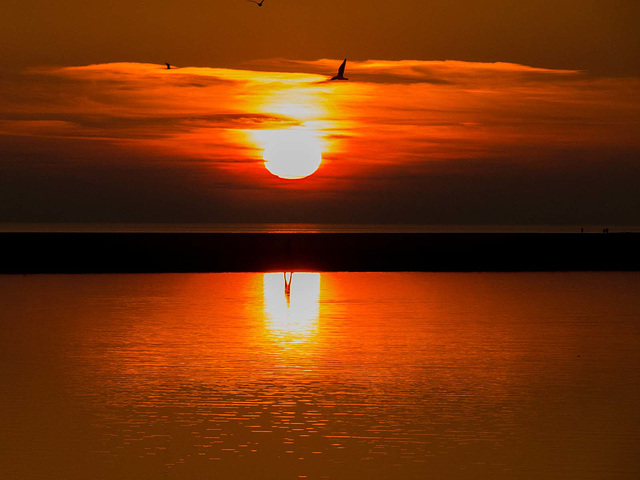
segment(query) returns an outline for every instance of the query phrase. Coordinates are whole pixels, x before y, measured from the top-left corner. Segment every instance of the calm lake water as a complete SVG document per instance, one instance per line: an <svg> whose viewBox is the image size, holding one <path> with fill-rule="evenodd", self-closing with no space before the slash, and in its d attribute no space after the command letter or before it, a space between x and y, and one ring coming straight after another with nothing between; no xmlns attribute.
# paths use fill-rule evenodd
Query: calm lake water
<svg viewBox="0 0 640 480"><path fill-rule="evenodd" d="M235 274L0 276L0 476L4 479L373 479L640 479L640 273L533 273L529 274L359 273L294 274L289 298L285 295L283 274Z"/></svg>

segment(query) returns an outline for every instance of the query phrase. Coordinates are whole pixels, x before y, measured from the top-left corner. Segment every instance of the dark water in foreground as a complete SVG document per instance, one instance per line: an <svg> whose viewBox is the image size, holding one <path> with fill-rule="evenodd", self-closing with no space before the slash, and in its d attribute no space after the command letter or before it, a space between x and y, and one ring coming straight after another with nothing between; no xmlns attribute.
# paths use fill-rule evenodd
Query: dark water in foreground
<svg viewBox="0 0 640 480"><path fill-rule="evenodd" d="M481 479L636 479L640 474L640 273L441 274L435 273L325 273L294 275L290 299L285 298L282 274L239 274L0 276L0 413L0 477L8 479L359 479Z"/></svg>

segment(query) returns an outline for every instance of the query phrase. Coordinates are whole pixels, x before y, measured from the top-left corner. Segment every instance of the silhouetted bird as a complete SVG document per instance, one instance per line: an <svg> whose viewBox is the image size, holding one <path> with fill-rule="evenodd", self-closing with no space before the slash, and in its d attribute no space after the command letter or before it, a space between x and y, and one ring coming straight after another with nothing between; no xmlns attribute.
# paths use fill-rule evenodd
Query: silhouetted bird
<svg viewBox="0 0 640 480"><path fill-rule="evenodd" d="M252 3L254 3L260 7L261 7L265 0L261 0L258 4L258 2L254 0L247 0L250 1Z"/></svg>
<svg viewBox="0 0 640 480"><path fill-rule="evenodd" d="M165 63L165 64L167 68L167 69L171 69L171 65L169 63Z"/></svg>
<svg viewBox="0 0 640 480"><path fill-rule="evenodd" d="M334 80L347 80L349 79L344 77L344 72L346 64L347 59L345 57L345 59L339 68L338 73L337 75L331 78L332 82Z"/></svg>

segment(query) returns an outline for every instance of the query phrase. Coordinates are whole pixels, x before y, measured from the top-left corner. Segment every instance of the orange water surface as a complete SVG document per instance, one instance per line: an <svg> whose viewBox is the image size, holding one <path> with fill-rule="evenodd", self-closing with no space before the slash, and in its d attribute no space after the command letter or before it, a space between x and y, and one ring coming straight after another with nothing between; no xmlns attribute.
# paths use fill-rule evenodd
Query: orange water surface
<svg viewBox="0 0 640 480"><path fill-rule="evenodd" d="M0 276L0 385L0 466L6 479L342 479L522 479L565 478L569 479L638 478L640 467L637 445L640 440L640 276L636 273L538 273L516 274L371 273L294 273L287 293L283 272L260 274L85 275Z"/></svg>

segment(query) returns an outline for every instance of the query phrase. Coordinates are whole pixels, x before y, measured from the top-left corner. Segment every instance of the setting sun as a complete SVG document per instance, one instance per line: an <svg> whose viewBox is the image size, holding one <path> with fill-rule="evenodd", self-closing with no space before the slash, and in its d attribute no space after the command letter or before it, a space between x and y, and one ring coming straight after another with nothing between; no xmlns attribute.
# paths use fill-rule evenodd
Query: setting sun
<svg viewBox="0 0 640 480"><path fill-rule="evenodd" d="M267 170L275 176L285 179L301 179L314 173L319 167L322 161L322 153L318 139L310 132L305 130L290 129L286 130L272 130L265 133L266 139L263 157Z"/></svg>
<svg viewBox="0 0 640 480"><path fill-rule="evenodd" d="M153 479L404 480L639 479L640 361L640 0L399 0L394 2L261 0L143 0L104 2L13 0L3 3L7 26L0 31L0 246L5 254L0 264L0 386L0 467L6 479L121 480Z"/></svg>

